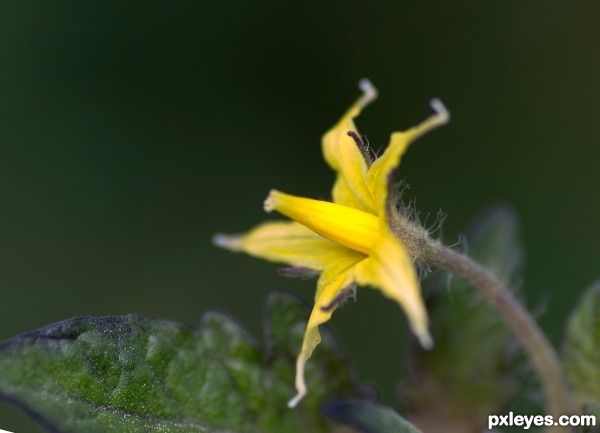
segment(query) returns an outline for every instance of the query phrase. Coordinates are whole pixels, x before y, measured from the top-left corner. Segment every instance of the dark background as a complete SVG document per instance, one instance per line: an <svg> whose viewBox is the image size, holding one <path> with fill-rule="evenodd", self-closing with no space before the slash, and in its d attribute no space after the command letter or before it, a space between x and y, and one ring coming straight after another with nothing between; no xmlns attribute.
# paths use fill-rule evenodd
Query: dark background
<svg viewBox="0 0 600 433"><path fill-rule="evenodd" d="M599 4L595 2L448 1L444 2L399 0L384 2L165 2L1 2L0 16L0 340L71 316L137 313L195 324L207 308L229 311L260 336L262 303L272 290L292 291L312 301L314 282L284 280L275 274L276 265L216 249L209 240L215 231L240 232L265 219L261 204L270 188L326 199L334 177L320 156L320 137L358 95L357 81L369 76L382 95L357 122L376 150L384 146L391 131L410 127L429 115L428 100L441 97L452 113L452 123L415 143L403 161L401 175L413 186L407 198L415 198L423 216L445 211L444 241L454 244L473 216L491 202L509 202L520 216L527 259L523 287L525 297L554 342L560 342L563 322L582 289L599 277L600 211L597 204L599 143L598 114L600 63ZM331 324L357 365L361 380L379 382L384 403L395 405L395 385L404 375L405 318L399 307L366 288L358 299L336 314ZM41 431L16 410L3 403L0 407L0 428L18 432Z"/></svg>

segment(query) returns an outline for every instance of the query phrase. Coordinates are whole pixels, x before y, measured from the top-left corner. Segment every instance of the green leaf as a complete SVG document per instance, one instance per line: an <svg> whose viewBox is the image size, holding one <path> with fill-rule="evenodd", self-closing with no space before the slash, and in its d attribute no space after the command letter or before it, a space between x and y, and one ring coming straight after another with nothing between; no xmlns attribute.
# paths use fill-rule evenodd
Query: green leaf
<svg viewBox="0 0 600 433"><path fill-rule="evenodd" d="M586 415L591 415L595 417L595 425L589 425L581 426L579 430L582 433L600 433L600 404L589 403L583 405L583 413Z"/></svg>
<svg viewBox="0 0 600 433"><path fill-rule="evenodd" d="M563 350L563 361L566 376L576 402L580 406L591 403L600 404L600 282L597 282L585 292L570 317L567 327Z"/></svg>
<svg viewBox="0 0 600 433"><path fill-rule="evenodd" d="M324 408L325 415L333 420L348 426L353 427L364 433L421 433L418 429L391 409L368 402L353 400L346 401L337 401L329 404Z"/></svg>
<svg viewBox="0 0 600 433"><path fill-rule="evenodd" d="M437 277L425 281L428 308L435 347L431 351L423 350L417 345L411 345L410 364L415 377L406 388L405 392L415 424L427 431L482 431L488 414L498 413L516 390L516 382L509 372L510 349L514 339L510 331L495 312L466 281L441 272ZM511 211L502 207L495 207L483 213L466 234L468 256L480 263L509 284L517 279L522 259L517 219Z"/></svg>
<svg viewBox="0 0 600 433"><path fill-rule="evenodd" d="M153 432L159 433L252 432L325 432L327 426L319 414L323 399L330 396L348 396L354 393L353 376L331 335L324 328L323 342L308 365L307 376L309 393L299 407L293 410L287 408L286 403L294 394L294 362L300 347L308 312L307 307L294 298L284 295L274 295L269 298L265 323L267 345L266 354L238 324L223 314L207 313L198 329L170 321L155 320L133 315L121 317L84 317L72 319L26 334L0 345L0 395L33 415L51 431L64 433Z"/></svg>

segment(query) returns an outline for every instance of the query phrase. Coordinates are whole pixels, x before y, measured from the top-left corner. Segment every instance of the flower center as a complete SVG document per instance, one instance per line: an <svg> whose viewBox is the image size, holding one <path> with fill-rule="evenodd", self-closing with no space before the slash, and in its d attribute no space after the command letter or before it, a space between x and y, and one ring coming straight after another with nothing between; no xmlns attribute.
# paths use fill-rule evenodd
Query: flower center
<svg viewBox="0 0 600 433"><path fill-rule="evenodd" d="M378 217L366 212L335 203L293 196L272 189L263 206L268 213L275 210L307 227L316 233L334 242L368 255L380 234L380 223Z"/></svg>

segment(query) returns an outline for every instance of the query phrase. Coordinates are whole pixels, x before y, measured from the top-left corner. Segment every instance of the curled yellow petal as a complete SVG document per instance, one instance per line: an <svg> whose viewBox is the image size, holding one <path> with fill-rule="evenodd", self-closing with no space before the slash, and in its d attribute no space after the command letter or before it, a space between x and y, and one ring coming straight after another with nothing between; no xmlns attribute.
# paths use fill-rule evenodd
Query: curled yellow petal
<svg viewBox="0 0 600 433"><path fill-rule="evenodd" d="M324 157L329 166L337 172L337 178L332 191L334 202L365 211L370 211L374 209L371 195L367 187L366 178L368 165L364 155L365 149L361 149L354 139L347 135L349 131L356 132L354 120L360 113L362 109L377 97L377 91L368 80L364 80L359 84L364 93L347 111L333 128L326 132L322 139L322 145Z"/></svg>
<svg viewBox="0 0 600 433"><path fill-rule="evenodd" d="M297 358L296 365L296 374L295 385L297 393L288 403L288 407L292 408L296 406L306 394L307 390L304 375L306 363L311 356L314 349L320 343L321 339L318 326L329 320L336 307L328 308L340 293L353 282L353 272L356 265L365 258L355 261L340 269L339 264L323 272L319 280L319 285L320 289L308 322L302 345L301 351Z"/></svg>
<svg viewBox="0 0 600 433"><path fill-rule="evenodd" d="M420 292L414 265L404 246L400 243L388 229L384 228L382 235L372 250L369 258L358 265L355 270L355 277L357 282L362 285L369 285L379 290L386 296L398 302L405 311L411 328L424 348L431 348L433 343L428 330L428 324L427 313Z"/></svg>
<svg viewBox="0 0 600 433"><path fill-rule="evenodd" d="M395 169L399 166L401 158L411 142L433 129L446 124L450 118L450 114L440 100L435 99L431 101L431 106L434 110L435 114L431 116L420 124L403 132L395 132L391 135L390 142L384 153L372 164L368 172L368 179L369 189L372 194L377 213L381 216L385 213L387 204L390 179L389 178Z"/></svg>
<svg viewBox="0 0 600 433"><path fill-rule="evenodd" d="M356 209L334 203L294 196L283 193L272 189L264 204L265 210L269 212L275 210L307 227L316 233L334 242L345 246L353 250L368 254L379 236L379 219L372 214Z"/></svg>

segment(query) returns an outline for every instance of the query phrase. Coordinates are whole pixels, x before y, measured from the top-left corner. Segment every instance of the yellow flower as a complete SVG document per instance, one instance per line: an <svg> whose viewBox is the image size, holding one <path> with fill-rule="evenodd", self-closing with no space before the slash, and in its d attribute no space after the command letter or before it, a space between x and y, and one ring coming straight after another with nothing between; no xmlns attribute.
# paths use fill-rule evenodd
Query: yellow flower
<svg viewBox="0 0 600 433"><path fill-rule="evenodd" d="M376 89L364 79L360 84L364 94L355 102L334 127L325 134L322 140L324 158L337 175L332 192L334 202L329 202L298 197L272 190L264 203L266 212L276 211L294 220L290 222L265 222L244 235L236 236L216 235L214 243L233 251L241 251L270 261L286 263L294 267L305 268L320 272L314 306L308 322L301 350L296 363L296 395L287 405L293 408L306 393L304 374L305 364L320 341L318 326L329 320L335 309L356 284L371 286L400 304L406 313L412 330L424 347L431 347L432 343L427 327L427 314L421 297L413 259L391 229L389 215L394 206L390 190L400 159L410 142L432 129L448 122L450 116L440 101L434 99L431 104L436 113L417 126L406 131L393 133L388 147L380 157L372 161L368 150L359 138L353 121L367 104L376 98Z"/></svg>

